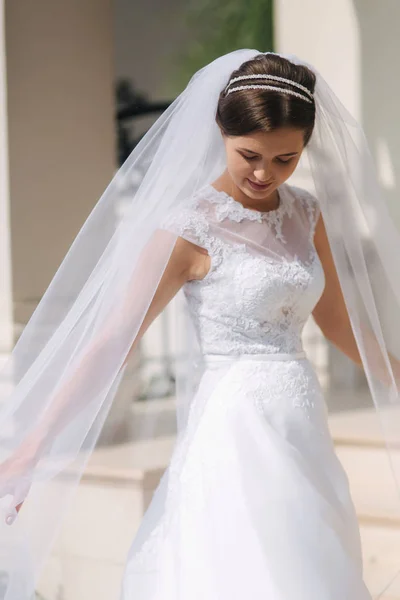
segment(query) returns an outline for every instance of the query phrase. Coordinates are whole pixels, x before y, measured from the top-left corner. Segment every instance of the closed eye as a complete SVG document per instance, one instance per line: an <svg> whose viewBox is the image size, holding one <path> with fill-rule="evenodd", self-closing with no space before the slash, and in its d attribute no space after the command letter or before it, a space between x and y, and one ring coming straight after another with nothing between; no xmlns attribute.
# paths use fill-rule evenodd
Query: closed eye
<svg viewBox="0 0 400 600"><path fill-rule="evenodd" d="M288 163L294 158L292 157L284 159L282 159L278 157L276 157L276 160L280 163L284 163L282 164Z"/></svg>
<svg viewBox="0 0 400 600"><path fill-rule="evenodd" d="M240 155L247 160L252 161L250 160L254 160L259 157L252 155L253 156L248 156L243 154Z"/></svg>
<svg viewBox="0 0 400 600"><path fill-rule="evenodd" d="M286 158L282 158L276 157L275 160L280 163L283 164L289 163L295 157L291 156L293 157ZM258 158L258 155L248 155L241 153L240 153L242 157L246 160L250 161L255 160Z"/></svg>

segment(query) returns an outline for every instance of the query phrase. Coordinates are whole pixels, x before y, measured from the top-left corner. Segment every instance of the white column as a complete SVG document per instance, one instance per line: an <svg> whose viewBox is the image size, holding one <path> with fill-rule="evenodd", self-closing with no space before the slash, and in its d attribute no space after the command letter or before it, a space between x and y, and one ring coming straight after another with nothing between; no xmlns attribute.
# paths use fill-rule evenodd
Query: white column
<svg viewBox="0 0 400 600"><path fill-rule="evenodd" d="M23 326L28 320L78 231L114 173L116 166L114 113L113 16L111 0L59 0L38 0L31 2L12 0L6 4L6 24L8 91L8 110L13 288L15 321Z"/></svg>
<svg viewBox="0 0 400 600"><path fill-rule="evenodd" d="M9 227L0 237L1 284L0 298L4 309L0 311L3 345L10 349L11 342L25 326L76 235L117 169L114 85L114 52L112 0L38 0L31 2L12 0L6 4L5 17L8 111L8 134L10 213L8 218L7 177L0 176L1 195L0 199L1 229L9 220ZM105 440L127 416L124 410L130 407L134 389L130 397L124 395L116 400L103 433ZM12 273L14 333L12 329L10 269ZM7 173L6 161L2 152L0 169ZM3 137L0 141L2 150L7 148ZM1 126L6 114L1 108ZM0 94L4 97L4 85L0 85ZM6 129L2 125L0 136ZM10 241L12 257L10 264Z"/></svg>
<svg viewBox="0 0 400 600"><path fill-rule="evenodd" d="M361 81L362 89L362 109L363 123L370 146L385 199L398 230L400 232L400 213L399 190L400 166L400 124L398 102L400 91L400 80L398 76L398 65L400 50L399 28L400 12L400 3L395 0L389 0L385 2L374 2L374 0L354 0L359 19L362 57ZM385 337L389 342L391 351L400 357L400 341L396 335L396 330L393 326L399 319L398 305L393 300L392 289L378 295L381 313L385 319L383 326ZM387 278L383 277L377 283L377 289L382 290Z"/></svg>
<svg viewBox="0 0 400 600"><path fill-rule="evenodd" d="M4 12L4 1L0 0L0 369L2 357L7 355L13 344L12 301L11 266L9 203L9 184L8 151L7 105L6 82L5 39Z"/></svg>
<svg viewBox="0 0 400 600"><path fill-rule="evenodd" d="M360 118L360 85L361 73L360 38L358 16L355 10L353 0L335 0L335 2L327 2L319 0L275 0L275 29L276 51L296 55L315 66L321 73L347 108L356 118Z"/></svg>
<svg viewBox="0 0 400 600"><path fill-rule="evenodd" d="M359 24L353 0L335 0L335 2L323 2L317 0L275 0L275 29L276 51L288 54L294 54L313 65L327 81L347 108L357 119L361 119L361 68ZM326 386L356 385L361 373L353 363L326 341L311 318L306 327L304 339L305 346L316 367L321 382ZM306 186L310 181L310 174L298 172L292 183Z"/></svg>

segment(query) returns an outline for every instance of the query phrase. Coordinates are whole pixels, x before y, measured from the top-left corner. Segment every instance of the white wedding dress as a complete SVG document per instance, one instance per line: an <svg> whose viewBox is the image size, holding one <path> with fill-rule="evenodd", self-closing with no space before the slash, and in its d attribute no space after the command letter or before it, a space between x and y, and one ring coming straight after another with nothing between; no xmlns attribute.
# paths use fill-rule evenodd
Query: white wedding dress
<svg viewBox="0 0 400 600"><path fill-rule="evenodd" d="M363 580L359 529L346 475L336 455L327 424L327 412L324 398L314 369L302 350L301 331L324 289L324 273L313 243L313 235L320 208L312 195L286 183L279 188L280 202L278 209L264 213L244 207L227 194L207 185L177 214L170 215L163 226L208 250L212 266L204 279L185 283L184 292L206 366L190 408L186 430L178 439L170 463L156 491L128 554L122 586L122 600L367 600L371 598Z"/></svg>

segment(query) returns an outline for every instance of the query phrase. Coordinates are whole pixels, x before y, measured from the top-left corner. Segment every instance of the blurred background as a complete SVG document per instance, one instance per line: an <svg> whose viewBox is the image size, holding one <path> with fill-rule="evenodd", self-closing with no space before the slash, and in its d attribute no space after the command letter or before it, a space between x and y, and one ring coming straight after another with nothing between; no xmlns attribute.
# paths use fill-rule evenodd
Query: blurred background
<svg viewBox="0 0 400 600"><path fill-rule="evenodd" d="M400 166L400 120L398 115L400 36L400 0L169 0L1 0L0 59L0 366L4 363L78 231L116 170L155 120L185 87L192 73L222 54L243 47L297 54L320 70L345 105L365 128L389 210L400 227L400 206L397 195ZM117 599L125 556L136 529L169 458L174 441L174 331L180 308L173 301L147 332L131 362L64 527L38 587L38 596L50 600ZM400 504L395 489L384 503L378 493L380 485L389 488L390 472L362 372L325 340L311 318L304 331L304 345L326 393L332 433L338 454L349 475L363 535L366 580L371 590L379 590L393 571L400 568ZM149 439L137 439L137 422L156 412L158 426ZM298 172L294 183L307 186L308 172ZM384 598L400 598L400 582ZM0 380L3 393L13 382ZM121 211L129 197L121 197ZM343 411L350 398L352 410Z"/></svg>

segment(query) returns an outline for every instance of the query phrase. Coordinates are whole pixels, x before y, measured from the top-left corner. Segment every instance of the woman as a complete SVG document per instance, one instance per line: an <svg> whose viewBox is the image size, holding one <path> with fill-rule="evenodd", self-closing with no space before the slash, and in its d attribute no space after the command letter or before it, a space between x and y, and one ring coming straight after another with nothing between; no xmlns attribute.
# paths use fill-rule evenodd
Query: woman
<svg viewBox="0 0 400 600"><path fill-rule="evenodd" d="M156 494L166 496L166 510L142 548L134 541L127 565L123 598L344 598L371 598L362 580L362 559L357 521L344 471L334 453L323 397L315 374L301 347L301 331L311 311L325 335L356 361L361 362L351 328L317 201L305 191L286 184L312 134L315 117L315 75L306 67L294 65L278 55L258 55L233 72L218 101L217 120L225 145L227 168L217 180L199 190L194 199L175 215L169 215L164 226L180 235L167 268L168 274L159 286L153 304L158 313L183 284L207 367L192 405L185 438L179 444L171 461L169 481L164 481ZM145 326L151 322L153 314L145 317Z"/></svg>
<svg viewBox="0 0 400 600"><path fill-rule="evenodd" d="M198 343L203 371L187 404L178 404L179 432L173 455L129 552L122 587L123 600L252 598L301 599L371 598L363 580L359 529L346 475L336 456L327 425L327 413L320 385L301 345L301 330L311 313L326 337L369 373L372 394L378 389L397 394L398 361L388 353L376 318L376 306L367 299L364 322L358 321L361 308L353 300L369 286L371 273L355 267L362 241L353 206L366 156L354 153L354 138L346 137L348 116L326 86L309 67L275 54L243 50L222 57L196 74L185 91L146 136L99 203L31 327L19 345L26 352L52 297L63 291L70 269L85 257L71 301L60 312L38 358L25 358L13 408L5 409L3 422L15 415L19 427L17 439L2 445L8 451L0 470L1 491L14 495L7 521L11 525L25 498L32 507L21 545L27 547L43 533L31 521L59 483L66 466L76 461L72 484L76 483L103 423L127 359L150 324L182 288L197 338L190 341L190 350ZM16 552L8 568L8 599L28 598L26 590L34 588L35 561ZM129 211L121 222L107 222L122 176L129 179L140 166L144 170ZM318 197L286 183L307 148ZM88 243L93 256L83 255L81 243ZM63 502L52 503L51 511L58 511ZM23 520L25 507L12 529ZM39 548L43 555L51 544Z"/></svg>

